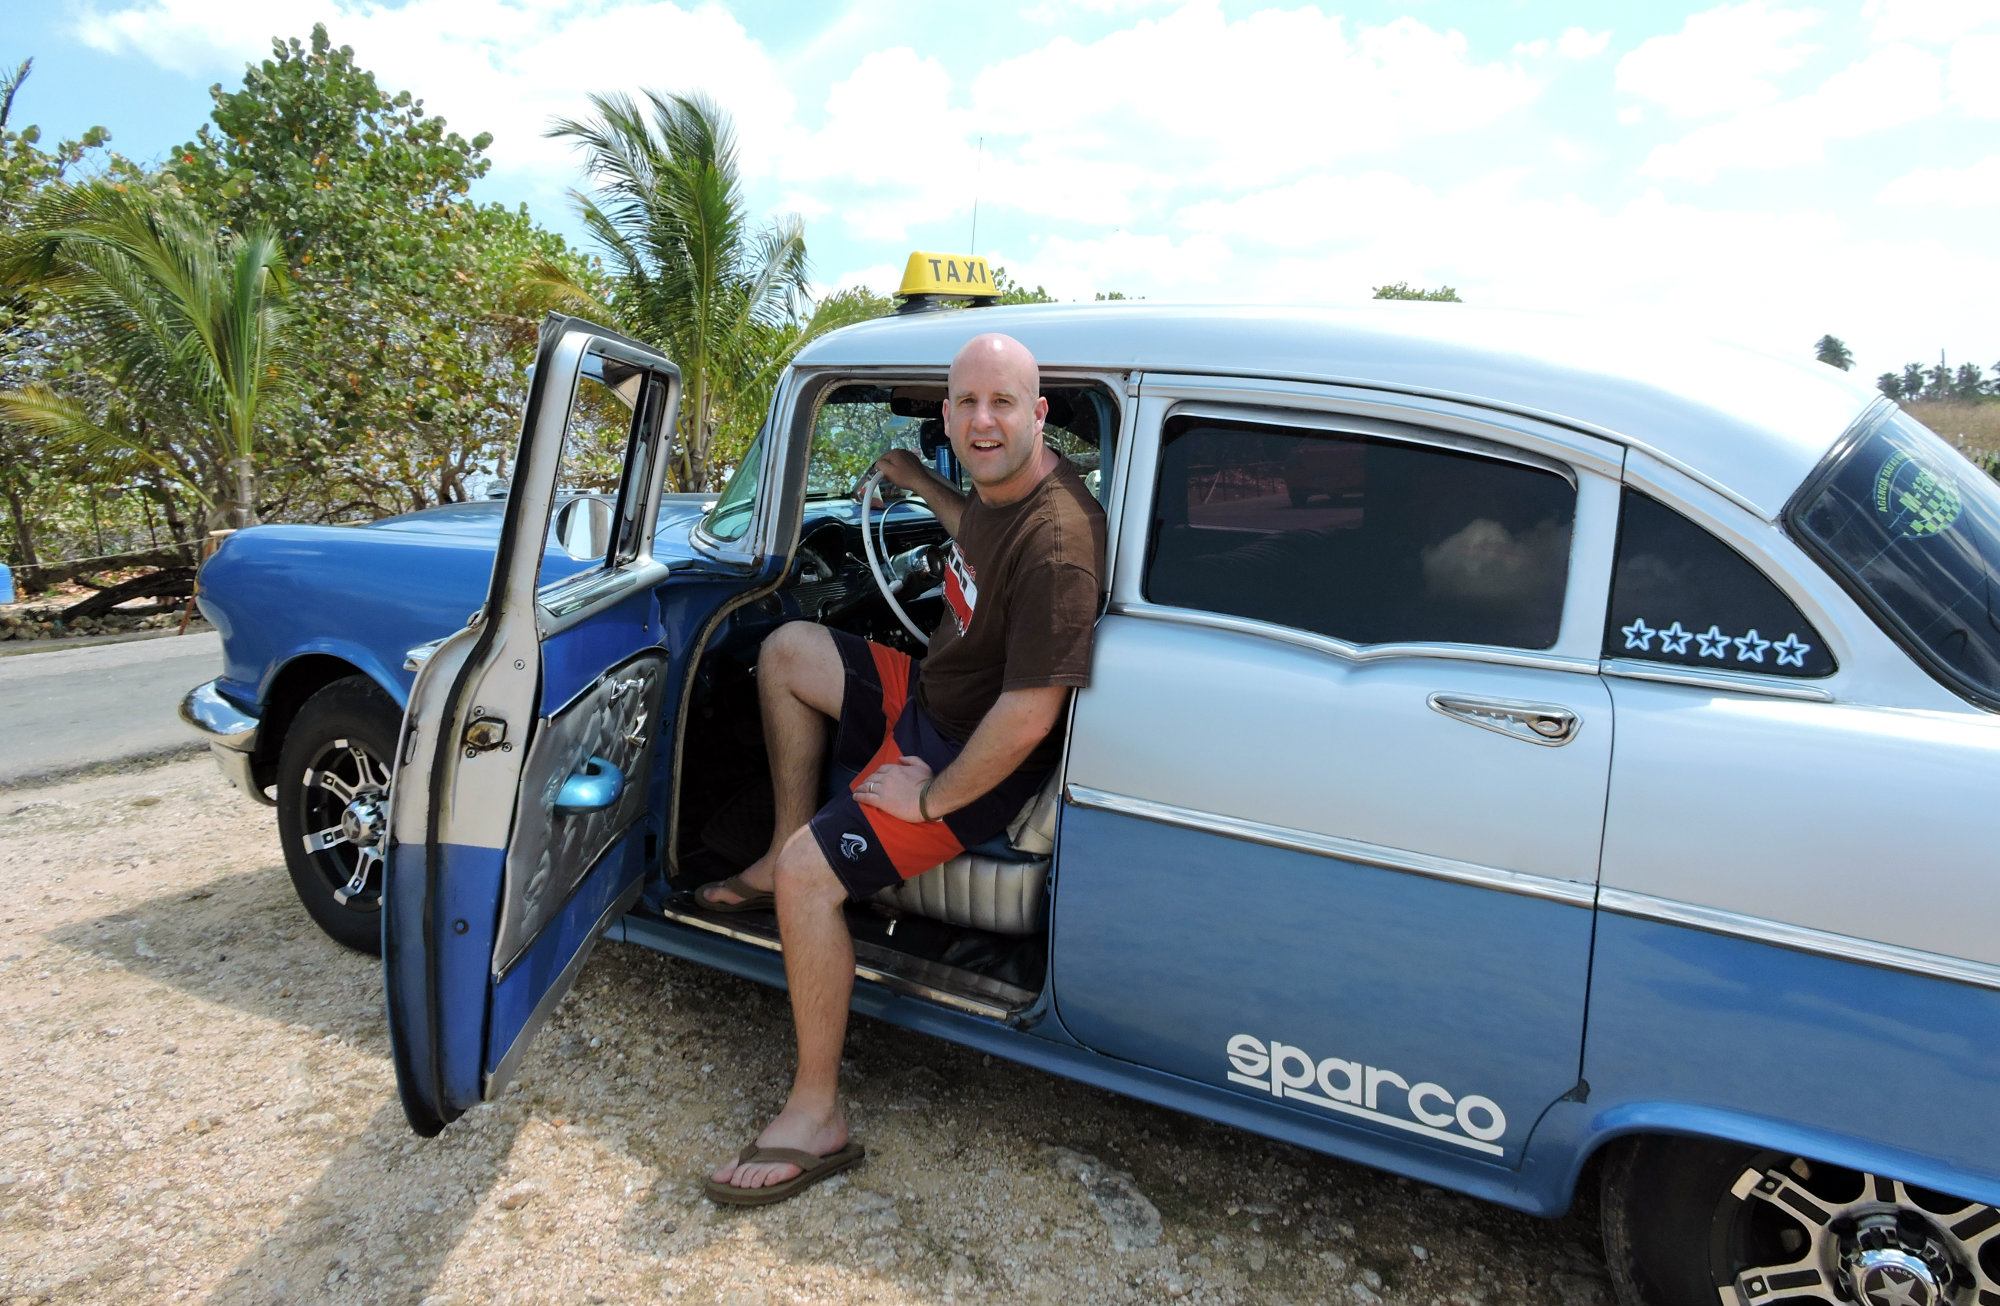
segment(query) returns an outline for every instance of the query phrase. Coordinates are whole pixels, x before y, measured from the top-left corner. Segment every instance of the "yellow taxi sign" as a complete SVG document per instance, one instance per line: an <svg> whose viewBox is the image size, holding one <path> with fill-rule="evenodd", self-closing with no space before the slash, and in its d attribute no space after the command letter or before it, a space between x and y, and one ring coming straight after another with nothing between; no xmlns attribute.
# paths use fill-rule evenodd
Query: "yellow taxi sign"
<svg viewBox="0 0 2000 1306"><path fill-rule="evenodd" d="M898 295L905 297L940 295L969 298L994 298L1000 295L984 258L917 251L910 254Z"/></svg>

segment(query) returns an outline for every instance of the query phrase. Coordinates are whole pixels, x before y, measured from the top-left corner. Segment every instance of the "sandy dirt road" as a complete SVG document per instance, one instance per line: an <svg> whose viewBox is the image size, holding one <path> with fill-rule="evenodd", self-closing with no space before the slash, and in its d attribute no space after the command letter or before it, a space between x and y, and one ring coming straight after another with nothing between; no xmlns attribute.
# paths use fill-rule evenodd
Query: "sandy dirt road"
<svg viewBox="0 0 2000 1306"><path fill-rule="evenodd" d="M1549 1223L1142 1105L863 1019L850 1039L853 1125L871 1148L868 1163L789 1204L750 1213L716 1211L700 1195L696 1177L747 1138L776 1101L788 1064L788 1020L782 994L620 944L601 949L503 1097L428 1142L408 1133L395 1097L375 965L324 940L297 907L278 860L271 814L227 790L206 758L0 794L0 1255L0 1299L465 1302L1296 1301L1586 1305L1610 1300L1588 1211Z"/></svg>

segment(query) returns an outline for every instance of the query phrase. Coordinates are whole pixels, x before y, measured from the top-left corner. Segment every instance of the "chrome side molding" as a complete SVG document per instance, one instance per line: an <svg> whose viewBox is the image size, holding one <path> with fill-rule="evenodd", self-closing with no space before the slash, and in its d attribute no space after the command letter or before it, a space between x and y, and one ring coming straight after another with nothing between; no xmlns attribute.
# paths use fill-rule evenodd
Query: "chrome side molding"
<svg viewBox="0 0 2000 1306"><path fill-rule="evenodd" d="M1071 784L1065 792L1069 804L1284 849L1304 852L1449 882L1588 908L1594 905L1597 887L1591 882L1562 880L1381 846L1367 842L1216 814Z"/></svg>
<svg viewBox="0 0 2000 1306"><path fill-rule="evenodd" d="M1602 911L1637 919L1687 927L1853 963L1867 965L2000 991L2000 966L1801 926L1607 886L1598 897Z"/></svg>

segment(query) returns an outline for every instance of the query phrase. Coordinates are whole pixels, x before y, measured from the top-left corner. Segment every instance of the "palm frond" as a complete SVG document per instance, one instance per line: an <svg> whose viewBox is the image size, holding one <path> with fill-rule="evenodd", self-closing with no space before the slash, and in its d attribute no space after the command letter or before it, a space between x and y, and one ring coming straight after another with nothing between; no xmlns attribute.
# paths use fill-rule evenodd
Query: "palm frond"
<svg viewBox="0 0 2000 1306"><path fill-rule="evenodd" d="M101 423L81 404L60 395L44 384L34 384L15 391L0 392L0 422L34 433L48 441L61 452L99 462L135 462L154 468L195 496L204 509L214 509L214 502L203 486L188 477L174 461L151 448L130 429Z"/></svg>

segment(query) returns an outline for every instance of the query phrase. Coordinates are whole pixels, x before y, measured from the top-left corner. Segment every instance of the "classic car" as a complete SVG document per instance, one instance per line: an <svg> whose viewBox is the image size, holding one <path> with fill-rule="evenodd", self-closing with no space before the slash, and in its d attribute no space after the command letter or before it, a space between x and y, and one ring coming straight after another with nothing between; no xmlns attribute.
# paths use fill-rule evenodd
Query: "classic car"
<svg viewBox="0 0 2000 1306"><path fill-rule="evenodd" d="M228 540L203 577L203 608L224 633L226 671L187 705L239 784L275 794L285 853L309 910L344 942L380 942L399 1085L410 1124L429 1135L500 1091L598 938L626 941L776 986L785 982L774 918L704 912L692 890L743 867L767 840L770 806L753 677L759 643L784 621L817 620L915 650L936 611L933 556L944 532L918 503L880 506L855 483L882 449L907 446L954 472L935 420L951 355L973 331L1007 331L1040 358L1054 444L1094 468L1112 539L1091 684L1074 698L1059 772L1009 835L851 910L861 1012L1157 1103L1548 1216L1567 1210L1586 1176L1601 1188L1608 1262L1622 1296L1651 1306L1808 1301L2000 1304L2000 888L1985 801L2000 771L2000 488L1891 403L1837 371L1593 322L1423 304L1295 311L1125 304L911 311L817 340L783 374L762 433L710 510L656 530L680 378L651 348L572 318L546 323L499 537L261 527ZM601 552L582 559L549 539L571 413L598 387L623 397L631 439ZM1294 504L1286 467L1349 467L1335 501Z"/></svg>

